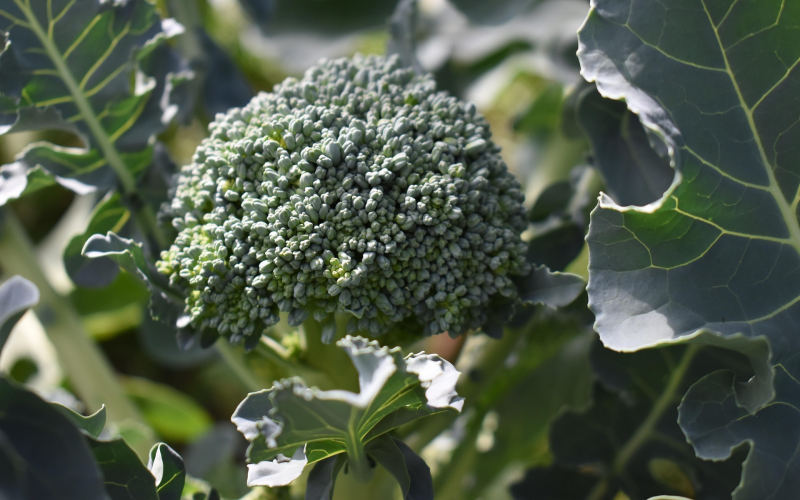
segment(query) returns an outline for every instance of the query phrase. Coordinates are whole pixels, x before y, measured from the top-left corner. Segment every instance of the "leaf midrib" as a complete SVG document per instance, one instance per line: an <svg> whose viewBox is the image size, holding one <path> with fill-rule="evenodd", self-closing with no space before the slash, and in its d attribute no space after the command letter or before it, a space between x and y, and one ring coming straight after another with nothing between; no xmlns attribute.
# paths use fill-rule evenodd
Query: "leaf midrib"
<svg viewBox="0 0 800 500"><path fill-rule="evenodd" d="M117 176L125 193L130 194L135 192L136 188L135 180L126 167L124 162L105 131L86 97L81 91L62 55L51 39L47 35L34 14L18 0L13 0L24 14L30 24L30 29L35 33L68 89L73 98L76 105L96 140L99 147Z"/></svg>
<svg viewBox="0 0 800 500"><path fill-rule="evenodd" d="M752 115L752 109L747 105L737 81L731 68L725 48L720 38L718 30L714 23L706 5L706 1L702 0L703 7L718 44L725 66L725 70L731 81L741 107L744 112L761 157L769 182L768 190L776 201L783 217L790 235L789 241L800 255L800 224L792 209L779 186L770 162L768 159Z"/></svg>

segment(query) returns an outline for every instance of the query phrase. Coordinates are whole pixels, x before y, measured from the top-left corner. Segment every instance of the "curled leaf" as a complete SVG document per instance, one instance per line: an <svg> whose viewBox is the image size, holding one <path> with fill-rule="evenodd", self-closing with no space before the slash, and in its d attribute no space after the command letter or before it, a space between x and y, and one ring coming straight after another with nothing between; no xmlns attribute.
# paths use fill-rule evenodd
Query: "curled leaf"
<svg viewBox="0 0 800 500"><path fill-rule="evenodd" d="M271 389L249 394L236 410L231 419L238 429L251 443L247 453L250 464L249 481L253 484L272 483L280 478L287 478L305 466L344 453L349 459L366 457L365 447L372 441L403 424L425 416L449 410L461 411L463 401L454 390L459 373L449 362L436 355L421 353L404 357L398 348L390 349L362 338L348 336L337 343L351 358L359 374L360 393L343 390L324 391L307 387L299 378L287 379L275 383ZM289 465L281 458L291 454L293 463Z"/></svg>
<svg viewBox="0 0 800 500"><path fill-rule="evenodd" d="M256 486L264 486L273 487L284 486L289 484L302 474L304 467L307 465L308 461L304 451L304 447L300 447L294 453L290 459L280 454L274 459L270 461L262 461L255 464L248 464L248 472L247 485L251 487Z"/></svg>

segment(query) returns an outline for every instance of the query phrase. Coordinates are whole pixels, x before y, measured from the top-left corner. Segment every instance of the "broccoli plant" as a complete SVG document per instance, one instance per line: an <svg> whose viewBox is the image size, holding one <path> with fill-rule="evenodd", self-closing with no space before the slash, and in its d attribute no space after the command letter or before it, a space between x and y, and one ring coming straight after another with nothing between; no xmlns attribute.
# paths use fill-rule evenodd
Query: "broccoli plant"
<svg viewBox="0 0 800 500"><path fill-rule="evenodd" d="M0 497L12 500L330 500L336 498L622 500L793 500L797 497L798 399L798 162L800 7L787 0L529 0L422 2L279 0L0 0L0 456Z"/></svg>
<svg viewBox="0 0 800 500"><path fill-rule="evenodd" d="M398 58L360 57L328 61L309 69L301 80L289 78L269 93L262 93L242 109L234 109L208 126L211 135L198 148L191 163L182 169L169 212L178 235L170 249L162 254L159 271L170 276L170 284L186 294L186 309L193 326L214 329L234 341L256 337L279 320L279 311L288 312L290 325L298 325L311 316L325 324L325 341L335 338L335 311L353 314L349 330L381 334L390 326L412 316L426 335L448 332L455 336L486 323L486 308L494 297L512 297L517 293L511 278L529 271L520 234L526 227L519 182L507 170L492 140L488 122L470 105L438 91L432 77L401 67Z"/></svg>

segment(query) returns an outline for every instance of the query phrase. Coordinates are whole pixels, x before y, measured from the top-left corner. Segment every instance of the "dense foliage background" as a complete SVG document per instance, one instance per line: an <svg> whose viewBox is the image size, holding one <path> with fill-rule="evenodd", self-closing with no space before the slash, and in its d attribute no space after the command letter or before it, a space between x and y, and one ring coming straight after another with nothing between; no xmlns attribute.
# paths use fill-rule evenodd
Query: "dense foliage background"
<svg viewBox="0 0 800 500"><path fill-rule="evenodd" d="M288 76L298 76L322 57L392 53L434 75L440 88L476 105L489 122L504 159L524 187L530 227L524 234L528 261L538 267L510 320L461 337L426 337L401 329L376 339L384 346L438 354L461 372L457 388L464 410L444 409L391 430L405 461L384 461L364 483L345 467L330 498L637 500L665 495L696 499L792 499L800 492L798 393L800 226L798 219L800 91L800 3L776 0L507 0L494 1L254 0L129 0L125 2L0 0L0 28L8 42L0 56L0 263L6 284L0 291L0 498L129 499L143 500L312 498L305 488L325 483L308 468L289 487L247 487L247 441L230 419L243 399L285 377L300 376L310 387L358 391L358 372L340 347L321 343L319 323L291 326L285 317L248 350L176 324L179 309L153 264L175 234L158 212L179 165L187 164L216 114L242 105ZM414 478L428 464L432 486Z"/></svg>

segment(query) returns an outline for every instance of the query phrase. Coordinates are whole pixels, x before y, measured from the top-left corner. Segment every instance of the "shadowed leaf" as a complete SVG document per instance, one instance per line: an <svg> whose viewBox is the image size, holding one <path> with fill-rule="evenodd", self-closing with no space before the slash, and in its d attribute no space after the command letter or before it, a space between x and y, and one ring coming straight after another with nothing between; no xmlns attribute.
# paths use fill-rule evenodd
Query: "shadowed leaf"
<svg viewBox="0 0 800 500"><path fill-rule="evenodd" d="M621 205L631 205L644 206L659 199L670 186L675 174L674 170L670 167L668 158L663 157L653 149L646 132L638 118L623 102L603 98L591 84L581 90L577 99L577 120L591 142L594 159L594 164L604 179L611 196Z"/></svg>
<svg viewBox="0 0 800 500"><path fill-rule="evenodd" d="M109 441L90 440L88 441L96 461L102 472L105 489L112 500L159 500L153 475L148 470L139 459L136 454L122 438Z"/></svg>
<svg viewBox="0 0 800 500"><path fill-rule="evenodd" d="M685 440L677 419L676 400L695 380L723 367L735 369L741 379L746 380L752 375L752 368L745 357L731 350L694 346L675 346L624 354L605 349L596 341L592 354L592 367L599 384L595 387L593 404L585 410L566 412L552 423L550 434L550 449L554 457L552 469L535 469L520 483L511 488L516 499L537 499L582 500L586 498L613 499L621 492L632 500L644 500L655 495L668 493L687 496L699 500L724 500L737 487L744 449L725 462L707 462L697 458ZM555 479L564 480L570 479L559 492Z"/></svg>
<svg viewBox="0 0 800 500"><path fill-rule="evenodd" d="M0 460L12 461L15 465L17 480L27 494L25 500L43 499L62 500L109 500L103 486L103 476L94 459L86 438L71 421L51 405L32 393L0 377L0 432L5 437L0 439ZM1 468L1 477L6 471Z"/></svg>

